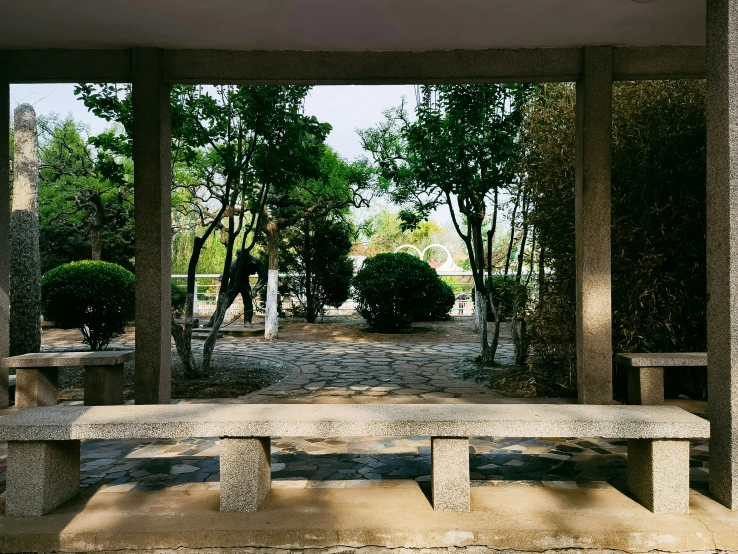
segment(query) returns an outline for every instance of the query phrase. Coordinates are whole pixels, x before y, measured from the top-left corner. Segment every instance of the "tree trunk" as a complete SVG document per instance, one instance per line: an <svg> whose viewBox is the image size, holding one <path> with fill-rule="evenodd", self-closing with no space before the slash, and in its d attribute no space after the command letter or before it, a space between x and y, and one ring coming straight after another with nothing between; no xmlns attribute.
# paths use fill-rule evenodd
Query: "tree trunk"
<svg viewBox="0 0 738 554"><path fill-rule="evenodd" d="M41 343L40 328L41 279L40 268L38 199L39 159L35 111L29 104L23 104L17 107L14 114L14 174L10 230L10 356L39 352Z"/></svg>
<svg viewBox="0 0 738 554"><path fill-rule="evenodd" d="M265 227L268 256L268 268L267 297L265 315L265 340L272 340L278 337L278 227L275 221L269 221Z"/></svg>
<svg viewBox="0 0 738 554"><path fill-rule="evenodd" d="M93 225L90 230L91 252L91 259L97 261L101 260L102 240L102 235L101 228L97 225Z"/></svg>

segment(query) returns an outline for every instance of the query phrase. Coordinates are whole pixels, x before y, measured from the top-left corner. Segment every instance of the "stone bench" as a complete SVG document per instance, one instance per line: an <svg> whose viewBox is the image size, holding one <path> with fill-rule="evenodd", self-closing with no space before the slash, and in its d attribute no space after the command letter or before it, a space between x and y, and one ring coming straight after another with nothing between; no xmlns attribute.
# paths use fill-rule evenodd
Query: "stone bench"
<svg viewBox="0 0 738 554"><path fill-rule="evenodd" d="M239 405L180 404L172 405L82 407L78 406L43 407L21 410L0 420L0 440L8 441L6 515L37 516L48 512L79 492L81 439L165 439L187 437L220 437L220 509L227 512L255 512L271 488L270 437L401 436L431 436L431 480L433 508L439 511L470 511L469 438L473 436L489 436L509 438L567 436L629 439L627 485L635 498L653 512L687 513L689 508L689 438L709 438L709 422L679 408L661 406L511 405L289 405L267 404Z"/></svg>
<svg viewBox="0 0 738 554"><path fill-rule="evenodd" d="M642 353L616 354L615 362L627 368L628 390L628 404L637 405L656 405L664 403L664 368L673 367L707 366L707 352L697 352L695 353Z"/></svg>
<svg viewBox="0 0 738 554"><path fill-rule="evenodd" d="M34 353L0 359L0 368L16 369L16 388L15 403L18 408L24 408L40 406L56 406L58 399L58 368L73 368L84 367L84 404L90 406L101 406L123 404L123 375L124 363L134 359L134 351L102 351L88 352L68 352Z"/></svg>

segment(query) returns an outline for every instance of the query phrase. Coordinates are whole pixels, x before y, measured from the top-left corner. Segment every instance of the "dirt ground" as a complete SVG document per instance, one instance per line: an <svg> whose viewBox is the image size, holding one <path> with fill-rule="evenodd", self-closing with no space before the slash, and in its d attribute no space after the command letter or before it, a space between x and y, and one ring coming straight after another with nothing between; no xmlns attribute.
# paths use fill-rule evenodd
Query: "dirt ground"
<svg viewBox="0 0 738 554"><path fill-rule="evenodd" d="M360 316L329 316L322 322L312 324L290 318L285 319L280 325L280 333L278 341L289 342L336 342L385 343L389 342L410 343L475 343L479 340L474 328L473 317L454 317L447 321L439 322L420 322L406 332L397 334L385 334L372 331ZM44 326L42 333L42 344L60 346L81 346L81 333L77 330L64 330ZM135 327L129 327L124 335L113 341L114 345L133 345L135 338ZM502 322L500 341L503 345L511 343L509 323ZM238 341L259 341L264 339L258 338L239 338ZM257 325L264 322L256 317L253 323ZM226 341L231 339L224 337Z"/></svg>

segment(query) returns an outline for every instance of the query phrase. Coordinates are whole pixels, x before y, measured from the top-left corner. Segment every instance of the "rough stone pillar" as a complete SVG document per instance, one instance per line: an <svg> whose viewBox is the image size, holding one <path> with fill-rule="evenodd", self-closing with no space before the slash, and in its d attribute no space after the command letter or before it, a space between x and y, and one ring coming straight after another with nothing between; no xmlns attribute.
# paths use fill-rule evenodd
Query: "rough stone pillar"
<svg viewBox="0 0 738 554"><path fill-rule="evenodd" d="M470 512L470 488L469 443L468 438L457 438L431 437L431 478L433 507L435 511Z"/></svg>
<svg viewBox="0 0 738 554"><path fill-rule="evenodd" d="M86 366L84 376L84 406L99 406L120 405L124 404L124 364L119 364L115 365L93 366Z"/></svg>
<svg viewBox="0 0 738 554"><path fill-rule="evenodd" d="M257 437L255 438L220 438L220 510L224 512L256 512L270 490L271 484L270 437Z"/></svg>
<svg viewBox="0 0 738 554"><path fill-rule="evenodd" d="M17 408L21 409L42 406L56 406L58 402L58 368L54 367L48 367L44 368L25 368L16 370L16 391L15 396Z"/></svg>
<svg viewBox="0 0 738 554"><path fill-rule="evenodd" d="M656 440L639 439L628 441L627 479L628 489L637 500L654 513L689 513L689 459L690 445L689 440Z"/></svg>
<svg viewBox="0 0 738 554"><path fill-rule="evenodd" d="M10 355L15 356L40 351L41 341L40 319L41 315L41 277L39 243L39 154L36 115L32 106L28 104L21 104L14 110L14 148L12 209L10 218Z"/></svg>
<svg viewBox="0 0 738 554"><path fill-rule="evenodd" d="M132 59L133 141L135 208L136 327L135 344L136 348L135 397L137 404L169 403L171 399L171 231L171 169L170 86L160 80L160 52L156 49L134 49Z"/></svg>
<svg viewBox="0 0 738 554"><path fill-rule="evenodd" d="M10 108L9 83L0 76L0 358L8 357L9 353L9 232L10 206L10 183L9 179L10 167L9 162L10 158L9 145ZM8 368L0 368L0 409L6 408L8 404Z"/></svg>
<svg viewBox="0 0 738 554"><path fill-rule="evenodd" d="M628 392L627 390L628 404L635 405L658 405L664 403L664 367L627 367Z"/></svg>
<svg viewBox="0 0 738 554"><path fill-rule="evenodd" d="M708 59L706 108L707 112L707 281L708 296L707 319L709 409L711 426L710 453L710 491L717 500L732 509L738 509L738 138L738 3L734 0L707 0L707 55Z"/></svg>
<svg viewBox="0 0 738 554"><path fill-rule="evenodd" d="M13 441L8 443L6 508L4 513L8 516L42 516L79 493L80 467L80 440L69 440L67 441L41 441L17 442Z"/></svg>
<svg viewBox="0 0 738 554"><path fill-rule="evenodd" d="M575 208L577 344L577 374L579 402L585 404L607 404L612 402L611 254L611 172L613 52L610 46L584 48L584 73L576 88L576 163Z"/></svg>

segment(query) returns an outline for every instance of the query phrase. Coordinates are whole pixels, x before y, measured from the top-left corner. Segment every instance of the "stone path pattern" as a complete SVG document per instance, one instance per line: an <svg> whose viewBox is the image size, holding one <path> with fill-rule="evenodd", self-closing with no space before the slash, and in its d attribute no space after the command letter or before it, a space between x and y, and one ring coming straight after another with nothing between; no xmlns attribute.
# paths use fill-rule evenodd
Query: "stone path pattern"
<svg viewBox="0 0 738 554"><path fill-rule="evenodd" d="M403 402L504 402L502 395L448 374L446 367L477 352L476 344L309 343L262 343L226 339L217 348L224 353L270 359L293 366L293 373L282 382L238 399L220 399L215 401L252 403L267 402ZM275 487L318 487L412 486L430 479L430 442L427 437L374 439L343 437L335 438L272 439L272 475ZM626 442L575 438L498 439L481 437L470 440L470 463L473 486L607 487L624 479ZM175 489L217 489L219 485L218 439L86 441L82 448L82 488L94 487L106 492ZM691 479L694 485L708 480L707 441L693 441L691 456ZM0 491L5 489L5 444L0 447ZM500 345L499 361L512 363L512 345Z"/></svg>

